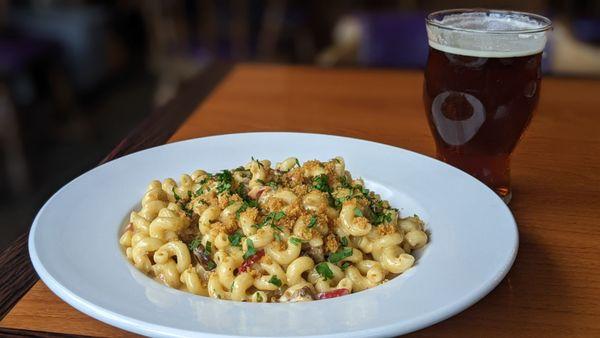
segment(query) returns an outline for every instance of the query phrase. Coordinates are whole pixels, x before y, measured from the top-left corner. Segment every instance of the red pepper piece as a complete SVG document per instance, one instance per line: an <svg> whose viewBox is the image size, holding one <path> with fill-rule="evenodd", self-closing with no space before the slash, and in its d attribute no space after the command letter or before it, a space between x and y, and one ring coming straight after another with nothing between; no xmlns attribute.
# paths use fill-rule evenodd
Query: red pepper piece
<svg viewBox="0 0 600 338"><path fill-rule="evenodd" d="M335 289L327 292L321 293L318 294L317 297L320 301L320 299L325 299L334 298L346 295L350 293L348 289L344 288L339 288L341 289Z"/></svg>
<svg viewBox="0 0 600 338"><path fill-rule="evenodd" d="M255 254L242 263L238 270L241 274L241 272L246 272L251 266L257 262L265 255L264 250L260 250Z"/></svg>

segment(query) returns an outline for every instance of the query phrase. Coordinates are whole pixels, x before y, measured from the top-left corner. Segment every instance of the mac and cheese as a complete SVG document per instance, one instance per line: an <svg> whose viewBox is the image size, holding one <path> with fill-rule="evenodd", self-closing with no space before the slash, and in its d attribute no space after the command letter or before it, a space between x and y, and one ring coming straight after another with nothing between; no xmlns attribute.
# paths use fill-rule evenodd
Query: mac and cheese
<svg viewBox="0 0 600 338"><path fill-rule="evenodd" d="M179 184L172 179L151 182L141 201L141 210L133 212L119 241L127 257L138 269L171 287L214 298L253 302L290 302L332 298L374 287L414 266L415 259L411 252L426 245L429 239L418 216L399 218L399 212L377 194L365 188L362 179L354 179L345 168L344 160L338 157L327 162L309 161L301 165L296 158L288 158L272 168L270 161L253 159L245 166L212 174L199 170L181 177Z"/></svg>

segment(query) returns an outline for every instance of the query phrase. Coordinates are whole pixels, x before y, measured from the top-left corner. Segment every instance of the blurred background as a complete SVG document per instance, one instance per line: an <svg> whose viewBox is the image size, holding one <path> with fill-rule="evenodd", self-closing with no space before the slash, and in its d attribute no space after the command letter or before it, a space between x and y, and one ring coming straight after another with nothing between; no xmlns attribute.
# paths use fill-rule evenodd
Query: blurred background
<svg viewBox="0 0 600 338"><path fill-rule="evenodd" d="M0 0L0 250L28 229L35 213L47 198L65 183L93 167L151 112L175 96L179 85L187 79L207 71L215 61L234 62L267 62L283 64L308 64L323 67L381 67L405 69L421 69L424 65L428 49L424 23L425 13L446 8L479 7L522 10L549 16L554 22L554 32L544 57L544 72L550 76L576 76L600 78L600 1L484 1L298 0L190 0L106 1Z"/></svg>

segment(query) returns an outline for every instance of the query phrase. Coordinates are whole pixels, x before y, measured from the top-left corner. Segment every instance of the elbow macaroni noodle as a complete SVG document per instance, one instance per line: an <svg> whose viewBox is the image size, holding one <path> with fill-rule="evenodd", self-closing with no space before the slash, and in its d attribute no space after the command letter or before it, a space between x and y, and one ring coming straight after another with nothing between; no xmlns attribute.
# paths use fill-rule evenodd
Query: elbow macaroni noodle
<svg viewBox="0 0 600 338"><path fill-rule="evenodd" d="M253 159L245 166L212 174L197 169L190 175L182 175L178 183L171 178L150 182L142 198L140 210L132 212L119 241L128 260L138 269L166 285L198 295L230 300L253 302L292 302L331 298L375 287L408 270L415 264L415 257L410 253L424 247L429 240L423 223L416 215L400 219L398 209L392 208L389 203L364 187L362 180L352 178L342 158L338 157L327 162L309 161L301 165L296 158L291 157L272 167L270 161Z"/></svg>

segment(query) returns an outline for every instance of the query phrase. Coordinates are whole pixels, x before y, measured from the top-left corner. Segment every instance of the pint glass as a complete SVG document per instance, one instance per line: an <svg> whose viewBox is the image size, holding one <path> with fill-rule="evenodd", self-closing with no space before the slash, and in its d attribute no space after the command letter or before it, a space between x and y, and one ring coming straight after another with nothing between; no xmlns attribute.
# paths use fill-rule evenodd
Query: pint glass
<svg viewBox="0 0 600 338"><path fill-rule="evenodd" d="M490 187L507 203L511 197L510 174L510 157L520 138L530 122L538 101L540 91L542 54L552 22L542 16L519 12L491 10L448 10L430 14L426 21L429 46L429 55L425 72L423 98L431 131L435 140L438 158L472 175Z"/></svg>

